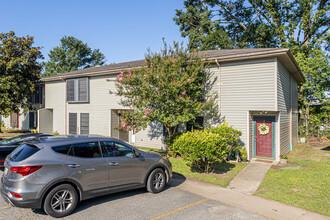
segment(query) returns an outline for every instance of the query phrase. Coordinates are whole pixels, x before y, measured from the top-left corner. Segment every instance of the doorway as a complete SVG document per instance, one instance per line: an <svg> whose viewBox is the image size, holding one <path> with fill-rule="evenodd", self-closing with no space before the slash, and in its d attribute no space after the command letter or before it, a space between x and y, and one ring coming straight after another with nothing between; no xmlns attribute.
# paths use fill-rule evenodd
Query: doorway
<svg viewBox="0 0 330 220"><path fill-rule="evenodd" d="M120 115L119 110L111 110L111 137L127 142L129 142L129 132L124 130L118 130L118 128L121 123L120 119Z"/></svg>
<svg viewBox="0 0 330 220"><path fill-rule="evenodd" d="M275 147L274 143L275 129L275 117L273 116L255 116L253 117L254 131L254 156L256 157L275 158Z"/></svg>

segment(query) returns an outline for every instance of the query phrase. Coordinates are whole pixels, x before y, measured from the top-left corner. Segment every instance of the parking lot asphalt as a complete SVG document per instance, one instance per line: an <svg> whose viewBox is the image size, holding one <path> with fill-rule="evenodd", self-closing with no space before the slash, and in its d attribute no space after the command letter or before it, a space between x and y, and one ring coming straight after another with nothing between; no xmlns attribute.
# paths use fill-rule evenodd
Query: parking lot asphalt
<svg viewBox="0 0 330 220"><path fill-rule="evenodd" d="M212 200L203 197L192 193L181 190L175 187L181 183L185 179L174 174L174 178L180 178L180 180L174 180L163 192L156 194L149 193L144 189L133 190L104 196L82 201L78 206L74 213L62 219L93 219L97 220L106 219L127 219L131 220L138 219L190 219L194 220L209 219L265 219L264 217L245 211L236 207L231 206ZM8 206L2 198L0 198L0 219L52 219L43 210L37 210L25 209ZM0 171L0 177L3 173Z"/></svg>

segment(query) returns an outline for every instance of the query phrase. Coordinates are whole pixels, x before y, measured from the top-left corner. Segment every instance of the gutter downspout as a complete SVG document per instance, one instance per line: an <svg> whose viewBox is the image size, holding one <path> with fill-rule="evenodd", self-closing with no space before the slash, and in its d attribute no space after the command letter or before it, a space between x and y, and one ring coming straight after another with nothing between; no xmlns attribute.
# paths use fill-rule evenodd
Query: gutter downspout
<svg viewBox="0 0 330 220"><path fill-rule="evenodd" d="M64 103L65 113L64 111L65 115L64 117L65 119L65 135L67 135L67 108L66 95L67 91L66 80L64 79L60 76L60 80L61 80L65 83L64 94Z"/></svg>
<svg viewBox="0 0 330 220"><path fill-rule="evenodd" d="M218 63L218 59L215 59L215 63L217 64L219 71L219 92L218 96L219 100L219 118L221 115L221 67L219 61ZM220 121L220 118L219 119Z"/></svg>

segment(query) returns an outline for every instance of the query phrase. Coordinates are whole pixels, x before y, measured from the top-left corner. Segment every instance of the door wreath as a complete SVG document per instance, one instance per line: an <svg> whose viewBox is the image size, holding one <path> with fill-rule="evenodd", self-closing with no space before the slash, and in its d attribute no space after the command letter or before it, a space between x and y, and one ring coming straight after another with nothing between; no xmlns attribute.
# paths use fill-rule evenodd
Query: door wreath
<svg viewBox="0 0 330 220"><path fill-rule="evenodd" d="M270 129L269 126L268 126L265 124L260 124L258 127L259 134L262 135L267 135L268 134Z"/></svg>

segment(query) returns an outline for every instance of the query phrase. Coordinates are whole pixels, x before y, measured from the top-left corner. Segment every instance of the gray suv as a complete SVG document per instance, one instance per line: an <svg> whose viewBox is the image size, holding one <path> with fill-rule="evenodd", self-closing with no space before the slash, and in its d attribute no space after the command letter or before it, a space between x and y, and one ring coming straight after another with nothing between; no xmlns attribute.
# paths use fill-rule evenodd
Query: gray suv
<svg viewBox="0 0 330 220"><path fill-rule="evenodd" d="M72 213L76 207L79 201L106 194L137 188L146 187L149 192L157 193L163 190L165 186L170 180L172 176L172 167L167 158L157 153L143 151L135 148L120 140L109 138L82 137L78 138L57 138L48 138L39 143L31 144L27 143L20 146L7 157L4 165L5 167L0 186L1 193L5 200L14 206L29 208L43 208L46 213L53 217L61 217L66 216Z"/></svg>

